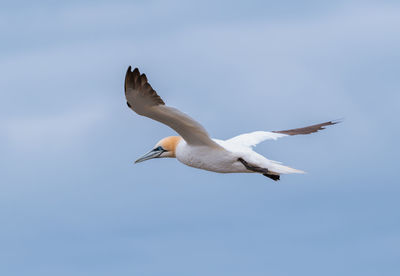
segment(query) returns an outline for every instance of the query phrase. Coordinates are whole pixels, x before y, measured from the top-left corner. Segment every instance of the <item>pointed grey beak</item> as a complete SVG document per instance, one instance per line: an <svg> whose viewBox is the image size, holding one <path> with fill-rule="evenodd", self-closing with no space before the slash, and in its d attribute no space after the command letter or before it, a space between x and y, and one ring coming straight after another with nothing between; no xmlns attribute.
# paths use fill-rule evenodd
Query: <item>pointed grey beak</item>
<svg viewBox="0 0 400 276"><path fill-rule="evenodd" d="M157 158L162 154L164 150L155 149L153 150L152 150L141 157L134 162L135 164L138 163L145 161L150 159Z"/></svg>

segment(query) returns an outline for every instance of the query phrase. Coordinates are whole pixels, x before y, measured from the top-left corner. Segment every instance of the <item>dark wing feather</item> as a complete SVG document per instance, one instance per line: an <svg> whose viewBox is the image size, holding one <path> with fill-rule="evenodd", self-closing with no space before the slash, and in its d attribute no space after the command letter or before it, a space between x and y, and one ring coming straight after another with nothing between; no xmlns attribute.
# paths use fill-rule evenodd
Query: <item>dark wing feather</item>
<svg viewBox="0 0 400 276"><path fill-rule="evenodd" d="M339 121L330 121L326 122L309 126L301 128L292 129L288 130L276 131L272 131L275 133L279 133L293 136L294 135L300 135L309 134L325 129L325 127L339 123Z"/></svg>
<svg viewBox="0 0 400 276"><path fill-rule="evenodd" d="M135 68L132 72L130 65L126 73L125 82L125 94L128 101L128 106L132 108L132 101L134 104L136 98L140 98L140 105L137 106L137 110L134 109L138 114L144 105L147 107L151 106L160 105L165 105L164 101L161 98L151 86L148 82L145 74L140 74L138 68ZM131 93L134 91L139 93Z"/></svg>
<svg viewBox="0 0 400 276"><path fill-rule="evenodd" d="M132 72L130 67L129 67L126 74L125 81L125 94L127 101L127 105L135 112L140 115L145 116L169 126L182 136L182 137L188 144L199 145L205 145L219 148L220 146L213 141L209 136L206 130L196 121L187 115L172 107L166 106L164 102L148 82L147 78L144 73L142 75L136 67Z"/></svg>

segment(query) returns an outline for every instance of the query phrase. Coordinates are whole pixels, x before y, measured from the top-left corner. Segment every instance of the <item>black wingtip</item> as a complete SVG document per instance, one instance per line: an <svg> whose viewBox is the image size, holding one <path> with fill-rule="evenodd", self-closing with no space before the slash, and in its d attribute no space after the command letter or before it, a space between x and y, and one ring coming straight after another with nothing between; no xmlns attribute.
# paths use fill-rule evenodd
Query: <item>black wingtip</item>
<svg viewBox="0 0 400 276"><path fill-rule="evenodd" d="M127 74L130 73L134 73L135 75L138 74L140 75L139 69L136 67L135 68L132 72L132 66L129 66L127 70Z"/></svg>
<svg viewBox="0 0 400 276"><path fill-rule="evenodd" d="M331 121L332 125L338 124L344 122L344 118L340 118L340 119L333 120Z"/></svg>
<svg viewBox="0 0 400 276"><path fill-rule="evenodd" d="M136 67L135 68L132 72L132 66L130 65L127 70L127 74L132 73L135 75L140 75L139 69Z"/></svg>
<svg viewBox="0 0 400 276"><path fill-rule="evenodd" d="M128 87L131 87L132 86L132 82L134 82L134 75L132 71L131 72L132 67L130 66L129 66L126 73L125 78L124 88L125 92L127 91Z"/></svg>

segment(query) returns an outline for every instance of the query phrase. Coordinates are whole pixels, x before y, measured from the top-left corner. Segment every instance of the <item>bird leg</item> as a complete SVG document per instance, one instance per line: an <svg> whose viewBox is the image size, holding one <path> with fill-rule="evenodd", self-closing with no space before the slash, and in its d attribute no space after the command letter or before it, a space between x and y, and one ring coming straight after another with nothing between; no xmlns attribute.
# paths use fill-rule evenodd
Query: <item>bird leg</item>
<svg viewBox="0 0 400 276"><path fill-rule="evenodd" d="M238 162L239 161L249 170L260 173L264 174L268 173L268 169L259 167L257 166L252 165L247 162L243 159L242 158L238 158Z"/></svg>
<svg viewBox="0 0 400 276"><path fill-rule="evenodd" d="M270 174L268 169L264 168L263 168L249 164L248 162L241 158L238 158L238 162L239 160L248 170L263 174L263 175L272 179L275 181L280 180L280 175L272 174Z"/></svg>

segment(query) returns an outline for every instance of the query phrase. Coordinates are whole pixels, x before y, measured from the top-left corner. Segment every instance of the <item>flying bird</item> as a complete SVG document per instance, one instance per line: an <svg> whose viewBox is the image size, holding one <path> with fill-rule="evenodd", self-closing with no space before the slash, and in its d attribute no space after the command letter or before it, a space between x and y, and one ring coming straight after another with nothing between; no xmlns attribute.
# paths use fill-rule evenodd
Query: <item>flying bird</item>
<svg viewBox="0 0 400 276"><path fill-rule="evenodd" d="M279 162L268 159L253 150L254 146L266 140L275 140L282 137L314 133L338 122L330 121L301 128L278 131L257 131L240 135L227 140L212 139L202 125L184 113L175 108L166 105L149 83L145 74L140 74L138 67L132 71L129 66L125 79L125 94L128 107L138 114L165 124L177 132L180 136L171 136L162 139L147 153L135 161L136 163L155 158L176 158L182 163L192 167L220 173L258 173L276 181L280 179L280 174L304 173L303 171L283 165Z"/></svg>

